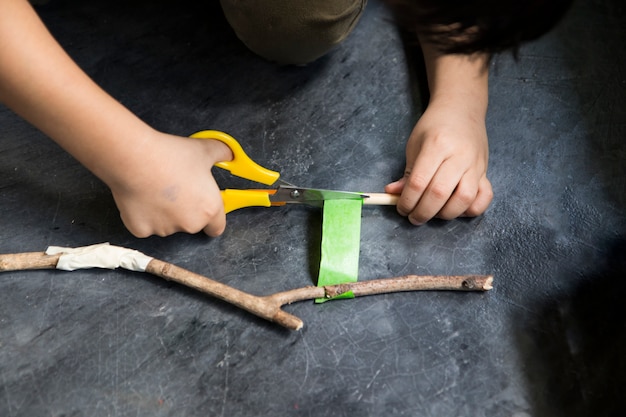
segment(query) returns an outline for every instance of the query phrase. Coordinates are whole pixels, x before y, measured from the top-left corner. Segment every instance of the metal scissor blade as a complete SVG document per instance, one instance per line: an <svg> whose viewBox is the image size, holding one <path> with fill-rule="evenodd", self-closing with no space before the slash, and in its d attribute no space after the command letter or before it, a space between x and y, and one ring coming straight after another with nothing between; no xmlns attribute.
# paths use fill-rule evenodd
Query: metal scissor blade
<svg viewBox="0 0 626 417"><path fill-rule="evenodd" d="M273 184L272 185L277 188L280 187L296 187L296 186L280 178Z"/></svg>
<svg viewBox="0 0 626 417"><path fill-rule="evenodd" d="M325 200L348 199L363 199L368 197L368 195L356 192L351 192L332 190L315 189L292 186L279 186L274 194L269 196L270 202L274 205L278 205L288 203L301 203L321 207Z"/></svg>

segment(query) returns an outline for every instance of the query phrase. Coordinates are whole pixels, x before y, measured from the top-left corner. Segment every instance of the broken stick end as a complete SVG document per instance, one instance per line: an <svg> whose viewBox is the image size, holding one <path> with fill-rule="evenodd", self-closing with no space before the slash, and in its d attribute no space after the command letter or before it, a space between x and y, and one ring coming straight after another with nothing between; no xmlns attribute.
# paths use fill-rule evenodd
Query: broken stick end
<svg viewBox="0 0 626 417"><path fill-rule="evenodd" d="M483 289L486 291L493 289L493 276L488 276L483 286Z"/></svg>
<svg viewBox="0 0 626 417"><path fill-rule="evenodd" d="M272 321L283 326L283 327L287 328L291 330L298 330L302 329L303 325L303 321L297 317L286 312L280 309L269 319Z"/></svg>
<svg viewBox="0 0 626 417"><path fill-rule="evenodd" d="M493 289L493 276L489 275L473 275L467 277L462 281L461 285L463 290L470 291L487 291Z"/></svg>

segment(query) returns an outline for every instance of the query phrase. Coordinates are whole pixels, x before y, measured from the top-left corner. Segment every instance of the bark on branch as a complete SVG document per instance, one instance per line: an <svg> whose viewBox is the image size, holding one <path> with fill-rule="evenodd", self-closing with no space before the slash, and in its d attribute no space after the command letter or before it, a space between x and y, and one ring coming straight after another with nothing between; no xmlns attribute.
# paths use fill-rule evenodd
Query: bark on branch
<svg viewBox="0 0 626 417"><path fill-rule="evenodd" d="M144 271L167 280L178 283L225 301L260 317L276 323L289 329L298 330L304 326L301 319L282 310L282 306L299 301L321 298L330 298L351 291L355 297L396 292L431 290L486 291L492 288L493 277L489 275L425 276L410 275L322 287L308 286L264 296L258 296L250 294L164 261L152 258ZM5 271L47 269L55 269L62 254L48 255L42 252L32 252L0 255L0 272Z"/></svg>

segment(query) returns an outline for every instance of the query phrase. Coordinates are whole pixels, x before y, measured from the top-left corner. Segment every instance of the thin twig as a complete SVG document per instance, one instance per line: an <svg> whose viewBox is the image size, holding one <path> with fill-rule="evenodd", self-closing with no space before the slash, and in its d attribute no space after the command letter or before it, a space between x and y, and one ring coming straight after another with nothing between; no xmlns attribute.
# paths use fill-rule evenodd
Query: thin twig
<svg viewBox="0 0 626 417"><path fill-rule="evenodd" d="M299 301L321 298L330 298L351 291L355 297L387 293L424 290L488 291L492 288L493 277L488 275L442 276L423 276L411 275L321 287L310 286L294 289L265 296L252 295L170 263L153 258L146 267L146 272L189 287L227 302L267 320L274 322L289 329L298 330L304 325L301 319L282 310L282 306ZM32 252L0 255L0 272L5 271L43 269L54 269L61 255L48 255L42 252Z"/></svg>

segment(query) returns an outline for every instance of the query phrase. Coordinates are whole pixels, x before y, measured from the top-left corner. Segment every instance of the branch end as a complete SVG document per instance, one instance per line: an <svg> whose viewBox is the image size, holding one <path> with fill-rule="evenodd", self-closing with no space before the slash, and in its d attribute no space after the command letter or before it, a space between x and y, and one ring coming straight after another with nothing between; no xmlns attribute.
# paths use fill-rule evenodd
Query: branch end
<svg viewBox="0 0 626 417"><path fill-rule="evenodd" d="M483 286L483 289L486 291L493 289L493 276L488 276Z"/></svg>
<svg viewBox="0 0 626 417"><path fill-rule="evenodd" d="M463 290L470 291L487 291L492 289L493 280L493 276L489 275L490 276L473 275L475 276L469 276L461 282L461 286Z"/></svg>

